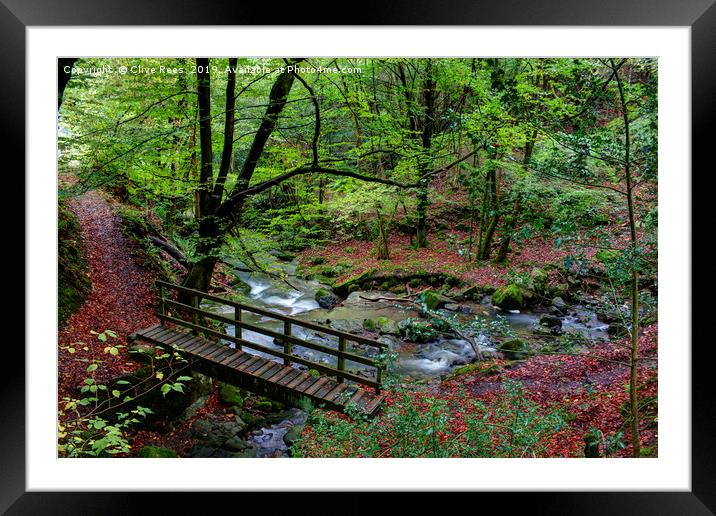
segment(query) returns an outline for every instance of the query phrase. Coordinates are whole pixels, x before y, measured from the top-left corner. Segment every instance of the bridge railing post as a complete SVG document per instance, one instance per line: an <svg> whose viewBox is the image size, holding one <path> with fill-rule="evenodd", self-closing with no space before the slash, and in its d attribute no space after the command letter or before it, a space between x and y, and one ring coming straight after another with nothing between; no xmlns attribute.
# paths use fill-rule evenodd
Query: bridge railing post
<svg viewBox="0 0 716 516"><path fill-rule="evenodd" d="M337 361L337 367L338 371L345 371L345 358L341 355L339 355ZM344 352L346 351L346 338L340 335L339 339L339 343L338 347L339 351ZM338 377L338 382L342 384L344 380L343 377Z"/></svg>
<svg viewBox="0 0 716 516"><path fill-rule="evenodd" d="M165 288L162 284L159 287L159 294L160 292L159 301L159 313L162 315L166 315L165 293Z"/></svg>
<svg viewBox="0 0 716 516"><path fill-rule="evenodd" d="M235 315L234 320L240 323L242 320L242 311L240 307L236 306L235 309ZM238 339L242 339L242 328L238 325L234 325L234 334ZM241 350L242 348L239 342L235 343L237 349Z"/></svg>
<svg viewBox="0 0 716 516"><path fill-rule="evenodd" d="M197 309L199 308L199 299L198 295L194 294L191 297L191 303L194 308ZM199 325L199 315L197 311L192 311L192 323L197 326ZM193 335L199 335L199 331L195 326L192 330Z"/></svg>
<svg viewBox="0 0 716 516"><path fill-rule="evenodd" d="M292 354L293 347L289 339L285 339L283 344L284 346L284 353L288 355ZM290 337L292 334L292 329L291 322L286 320L284 323L284 330L283 332L285 336ZM291 365L291 361L288 357L284 357L284 365Z"/></svg>

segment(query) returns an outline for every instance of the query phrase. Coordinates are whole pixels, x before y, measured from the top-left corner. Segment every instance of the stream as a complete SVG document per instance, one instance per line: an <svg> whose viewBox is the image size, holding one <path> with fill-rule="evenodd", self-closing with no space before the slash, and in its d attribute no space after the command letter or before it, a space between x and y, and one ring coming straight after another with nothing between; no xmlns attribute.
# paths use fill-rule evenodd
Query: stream
<svg viewBox="0 0 716 516"><path fill-rule="evenodd" d="M462 339L442 337L427 343L414 343L402 341L397 333L397 323L409 317L418 317L418 312L410 306L405 306L395 302L375 299L381 297L394 297L391 293L371 291L353 292L346 299L331 310L321 308L315 299L316 290L327 287L314 280L303 280L295 276L297 261L279 264L287 276L287 283L264 274L251 272L236 272L237 276L246 286L247 304L288 315L306 321L327 325L337 330L361 334L364 320L382 321L383 334L379 339L399 356L392 369L401 376L424 382L435 381L455 368L474 361L474 352L470 343ZM533 330L548 309L506 312L491 305L491 298L487 296L479 302L460 302L458 317L468 320L477 315L493 321L498 315L505 317L517 337L534 338ZM260 457L288 456L283 437L291 426L305 422L306 413L294 408L291 416L280 422L253 432L250 438ZM572 306L561 318L563 331L579 331L589 339L595 341L606 339L608 325L598 320L595 314L579 306ZM294 325L291 330L296 337L335 348L339 345L336 337ZM242 321L278 332L283 331L283 322L256 314L244 312ZM294 353L309 360L335 366L337 357L295 345ZM243 329L241 338L268 348L282 350L284 346L275 343L273 337ZM475 339L485 357L497 356L496 344L486 335L478 335ZM373 372L357 362L346 361L346 368L370 378ZM205 308L233 317L233 308L204 301ZM348 350L369 355L377 351L358 347L351 349L350 344ZM245 347L248 352L275 360L275 356ZM227 333L234 335L234 327L228 326ZM557 339L543 335L542 339Z"/></svg>
<svg viewBox="0 0 716 516"><path fill-rule="evenodd" d="M441 337L434 341L420 344L402 341L397 333L397 323L409 317L418 317L418 311L400 303L374 299L395 296L389 292L366 291L353 292L341 303L331 310L321 308L314 298L318 289L329 288L314 280L303 280L295 276L297 263L293 262L280 264L293 288L286 283L261 273L237 272L238 277L247 287L248 304L348 332L361 334L365 319L389 321L390 330L379 338L399 355L393 369L401 375L426 380L437 378L455 368L473 361L474 351L468 342L460 339ZM466 321L477 315L492 321L499 315L505 318L517 337L530 338L542 315L550 312L546 309L506 312L492 305L488 295L479 302L461 302L458 317ZM606 338L608 325L598 320L594 313L575 304L561 318L562 331L579 331L588 339L597 341ZM293 334L297 337L336 348L338 338L294 325ZM283 329L283 322L259 315L244 313L244 321L279 332ZM244 339L280 351L282 346L275 343L273 337L245 330L241 333ZM307 359L335 366L335 357L297 346L294 352ZM497 351L489 336L478 335L476 340L485 356L494 356ZM208 308L233 317L233 309L207 303ZM361 373L362 365L348 361L347 366ZM273 357L260 351L248 350L268 358ZM234 336L234 327L228 327L227 332ZM358 348L357 352L368 353L372 351Z"/></svg>

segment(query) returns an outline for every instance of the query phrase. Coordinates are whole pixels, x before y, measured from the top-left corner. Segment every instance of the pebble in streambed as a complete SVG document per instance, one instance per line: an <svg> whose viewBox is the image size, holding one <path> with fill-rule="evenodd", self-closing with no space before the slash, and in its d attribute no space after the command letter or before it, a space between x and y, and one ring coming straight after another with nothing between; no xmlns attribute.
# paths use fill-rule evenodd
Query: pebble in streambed
<svg viewBox="0 0 716 516"><path fill-rule="evenodd" d="M307 419L307 413L297 408L291 408L269 417L269 420L274 419L280 419L277 423L259 429L252 432L249 441L257 448L256 457L262 458L267 457L289 457L289 446L300 433L295 431L291 433L292 435L287 439L287 435L292 428L296 427L296 430L301 430Z"/></svg>

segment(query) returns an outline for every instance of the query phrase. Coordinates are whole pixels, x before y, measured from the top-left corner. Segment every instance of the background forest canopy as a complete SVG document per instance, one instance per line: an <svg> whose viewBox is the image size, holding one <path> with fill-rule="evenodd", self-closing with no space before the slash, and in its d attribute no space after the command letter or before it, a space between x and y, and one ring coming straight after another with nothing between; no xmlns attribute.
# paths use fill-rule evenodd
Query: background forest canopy
<svg viewBox="0 0 716 516"><path fill-rule="evenodd" d="M136 73L74 74L66 89L59 113L60 170L71 170L80 180L61 194L103 186L120 198L158 215L162 230L186 257L189 266L184 285L207 291L216 262L241 254L245 256L272 249L292 252L350 237L373 241L377 259L390 259L390 232L409 233L414 248L428 247L432 237L453 238L445 229L462 230L455 248L468 264L508 259L512 244L537 233L556 237L558 242L585 238L576 228L597 228L609 223L611 213L628 205L634 232L629 260L642 262L631 269L644 268L645 258L636 249L636 231L647 239L656 237L656 203L639 203L639 195L655 200L657 165L657 63L655 59L519 58L165 58L81 59L74 67L126 67ZM595 231L589 234L590 245L607 250L615 248L608 235ZM177 69L182 73L144 73L139 69Z"/></svg>

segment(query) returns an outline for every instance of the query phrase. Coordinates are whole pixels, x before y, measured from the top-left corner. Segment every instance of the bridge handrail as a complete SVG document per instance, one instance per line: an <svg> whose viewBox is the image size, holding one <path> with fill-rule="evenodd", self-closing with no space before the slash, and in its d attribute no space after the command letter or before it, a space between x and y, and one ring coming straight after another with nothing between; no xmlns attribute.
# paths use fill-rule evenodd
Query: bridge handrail
<svg viewBox="0 0 716 516"><path fill-rule="evenodd" d="M346 346L348 341L375 347L382 351L388 345L362 337L312 323L301 321L286 315L228 300L221 297L159 280L155 282L160 290L159 319L190 328L196 335L200 332L234 342L238 348L245 347L283 358L284 364L298 363L336 377L341 381L347 379L373 387L380 393L384 364L377 360L347 351ZM302 327L338 337L338 349L307 341L291 335L291 329L293 325ZM333 367L297 356L293 354L293 345L297 345L337 357L337 367ZM242 321L242 310L285 322L282 333L251 324ZM283 352L243 339L240 331L244 329L273 337L285 346ZM365 378L345 371L345 359L375 368L376 372L376 381ZM203 298L235 308L234 318L202 309L198 306ZM234 326L234 336L200 324L199 316ZM190 295L192 305L176 301L165 295L165 288ZM167 307L172 307L189 312L192 316L192 323L168 313Z"/></svg>
<svg viewBox="0 0 716 516"><path fill-rule="evenodd" d="M382 349L387 349L389 345L377 341L306 321L302 321L298 319L276 312L255 307L230 300L211 294L166 282L158 279L155 284L171 289L193 295L222 304L257 314L269 317L319 332L345 338L346 340Z"/></svg>

